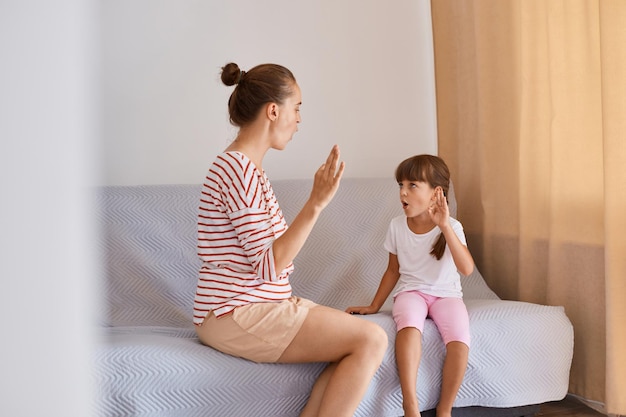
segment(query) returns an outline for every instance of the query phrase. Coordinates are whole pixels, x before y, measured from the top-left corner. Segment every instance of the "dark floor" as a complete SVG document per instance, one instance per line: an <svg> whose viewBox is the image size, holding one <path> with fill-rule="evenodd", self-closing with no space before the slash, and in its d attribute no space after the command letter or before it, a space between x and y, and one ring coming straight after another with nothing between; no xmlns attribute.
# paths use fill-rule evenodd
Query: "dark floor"
<svg viewBox="0 0 626 417"><path fill-rule="evenodd" d="M545 416L556 417L560 416L565 417L599 417L604 415L590 408L573 397L567 397L563 400L558 402L552 402L541 405L540 412L535 416Z"/></svg>

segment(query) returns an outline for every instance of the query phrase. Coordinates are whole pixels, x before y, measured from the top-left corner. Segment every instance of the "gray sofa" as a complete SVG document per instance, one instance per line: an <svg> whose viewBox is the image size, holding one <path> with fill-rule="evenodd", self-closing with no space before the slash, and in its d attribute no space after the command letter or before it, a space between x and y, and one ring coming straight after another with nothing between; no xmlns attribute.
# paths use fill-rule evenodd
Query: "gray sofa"
<svg viewBox="0 0 626 417"><path fill-rule="evenodd" d="M192 305L199 263L196 253L196 218L200 185L161 185L153 186L104 187L96 190L100 231L99 242L104 269L102 314L100 320L100 339L94 357L93 378L98 391L95 409L98 416L221 417L296 417L306 401L311 386L326 364L259 364L223 354L198 343L192 324ZM471 276L461 279L470 316L472 344L466 376L455 403L454 415L507 416L534 415L540 403L562 399L567 393L573 346L573 328L561 307L500 300L487 286L477 269ZM382 245L389 219L401 213L395 181L391 178L361 179L344 178L335 198L322 214L310 238L295 261L295 272L292 276L293 293L342 310L351 305L370 303L388 260ZM388 332L389 347L384 359L355 415L361 417L402 417L401 396L394 355L395 330L388 301L380 313L361 317L379 324ZM423 355L419 371L418 394L423 411L435 408L438 398L444 347L435 325L428 319L423 336ZM284 180L271 182L288 223L293 218L310 193L310 180ZM457 205L451 192L451 210Z"/></svg>

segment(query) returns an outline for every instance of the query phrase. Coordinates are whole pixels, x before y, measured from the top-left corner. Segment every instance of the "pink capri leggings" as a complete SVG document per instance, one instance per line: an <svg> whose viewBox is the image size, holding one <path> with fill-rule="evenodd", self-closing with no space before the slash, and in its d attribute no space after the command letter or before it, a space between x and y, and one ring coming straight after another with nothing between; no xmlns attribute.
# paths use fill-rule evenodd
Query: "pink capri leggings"
<svg viewBox="0 0 626 417"><path fill-rule="evenodd" d="M461 298L439 297L428 295L418 291L407 291L397 294L394 301L392 313L398 330L409 327L416 327L422 334L426 317L431 317L438 329L445 344L454 341L462 342L469 347L470 343L469 321L467 309Z"/></svg>

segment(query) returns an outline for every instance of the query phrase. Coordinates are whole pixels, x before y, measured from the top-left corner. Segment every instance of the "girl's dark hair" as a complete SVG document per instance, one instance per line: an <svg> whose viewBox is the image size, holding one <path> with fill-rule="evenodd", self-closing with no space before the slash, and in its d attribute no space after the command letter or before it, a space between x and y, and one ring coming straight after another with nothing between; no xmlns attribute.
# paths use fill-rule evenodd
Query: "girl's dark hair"
<svg viewBox="0 0 626 417"><path fill-rule="evenodd" d="M445 162L440 157L432 155L423 154L411 157L401 162L396 169L395 176L397 182L406 181L414 181L427 182L433 189L438 186L442 187L446 200L448 195L450 180L450 172ZM442 257L446 247L446 241L442 232L433 246L430 254L438 260Z"/></svg>
<svg viewBox="0 0 626 417"><path fill-rule="evenodd" d="M228 86L237 85L228 100L228 107L231 125L242 127L252 122L265 104L272 103L282 104L286 98L293 94L296 81L294 76L290 70L277 64L261 64L246 72L241 70L237 64L229 63L222 68L221 77L222 82Z"/></svg>

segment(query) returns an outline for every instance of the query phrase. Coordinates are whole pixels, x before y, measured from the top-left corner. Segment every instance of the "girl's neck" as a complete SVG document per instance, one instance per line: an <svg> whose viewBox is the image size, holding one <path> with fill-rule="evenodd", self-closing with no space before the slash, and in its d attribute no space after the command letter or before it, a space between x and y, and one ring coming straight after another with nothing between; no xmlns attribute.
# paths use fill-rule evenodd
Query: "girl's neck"
<svg viewBox="0 0 626 417"><path fill-rule="evenodd" d="M413 233L418 234L424 234L430 232L436 225L430 218L426 212L425 216L423 215L412 217L407 217L407 224L409 228Z"/></svg>

